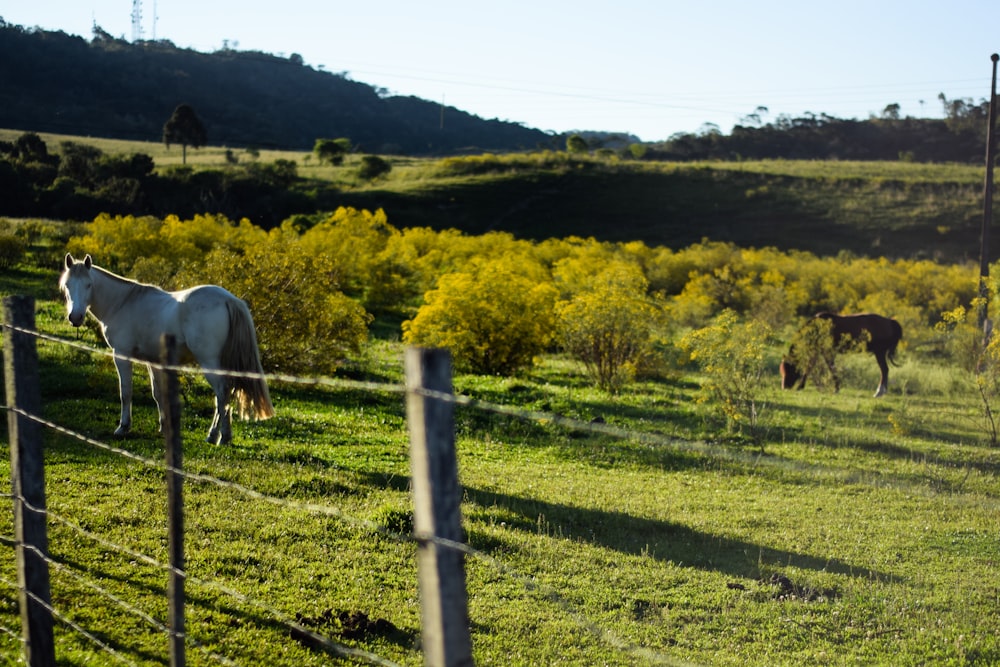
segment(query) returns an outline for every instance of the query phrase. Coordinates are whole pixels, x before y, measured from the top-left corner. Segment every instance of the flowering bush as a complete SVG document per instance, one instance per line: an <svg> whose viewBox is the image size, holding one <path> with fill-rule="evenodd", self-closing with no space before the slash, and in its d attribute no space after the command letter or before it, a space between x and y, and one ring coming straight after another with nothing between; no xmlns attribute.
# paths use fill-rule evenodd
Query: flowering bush
<svg viewBox="0 0 1000 667"><path fill-rule="evenodd" d="M437 288L425 294L425 303L414 318L403 323L403 341L415 345L446 348L451 351L456 368L478 373L493 374L511 374L531 366L535 358L549 346L555 334L554 307L558 293L550 283L537 281L528 276L539 267L518 256L509 256L479 264L473 262L467 270L446 274L439 279Z"/></svg>
<svg viewBox="0 0 1000 667"><path fill-rule="evenodd" d="M558 310L560 342L565 349L583 364L598 386L609 391L616 391L633 379L637 367L649 352L650 343L659 311L646 295L647 281L635 264L619 263L607 268L589 281L587 287L568 300L561 303Z"/></svg>
<svg viewBox="0 0 1000 667"><path fill-rule="evenodd" d="M698 365L706 377L703 387L703 398L715 401L731 429L748 428L750 436L757 438L769 388L768 383L774 380L765 380L765 352L771 332L769 327L760 320L740 320L735 312L727 310L716 316L709 326L692 331L682 338L680 345Z"/></svg>

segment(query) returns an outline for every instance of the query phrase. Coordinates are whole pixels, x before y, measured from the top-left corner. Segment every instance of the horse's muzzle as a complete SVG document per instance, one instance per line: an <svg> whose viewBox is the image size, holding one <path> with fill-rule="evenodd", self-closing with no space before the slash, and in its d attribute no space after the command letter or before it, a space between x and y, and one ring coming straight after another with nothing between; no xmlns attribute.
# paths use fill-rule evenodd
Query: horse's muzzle
<svg viewBox="0 0 1000 667"><path fill-rule="evenodd" d="M80 327L83 323L85 319L85 314L70 313L67 317L72 326L76 327Z"/></svg>

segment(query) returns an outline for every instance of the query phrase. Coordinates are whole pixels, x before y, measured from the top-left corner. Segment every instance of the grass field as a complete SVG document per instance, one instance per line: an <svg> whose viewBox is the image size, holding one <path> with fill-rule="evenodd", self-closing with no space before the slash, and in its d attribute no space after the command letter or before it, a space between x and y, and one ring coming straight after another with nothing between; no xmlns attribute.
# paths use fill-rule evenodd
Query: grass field
<svg viewBox="0 0 1000 667"><path fill-rule="evenodd" d="M698 391L702 378L686 366L613 396L594 390L575 362L549 355L532 372L513 378L458 375L455 390L483 403L457 408L456 427L464 524L473 553L466 562L474 659L481 665L703 664L708 665L1000 665L1000 508L999 451L990 445L982 404L969 377L913 350L893 373L889 396L872 400L878 372L869 357L845 357L842 391L777 392L778 345L768 352L775 391L765 396L759 445L730 434ZM389 534L407 532L410 518L408 442L402 391L402 346L387 326L345 370L350 381L271 383L278 416L267 422L235 424L235 445L219 448L203 443L213 408L207 384L198 377L183 380L185 466L217 481L186 484L187 540L189 664L316 665L344 662L293 637L288 620L395 664L422 664L414 543ZM953 165L769 162L686 165L618 164L535 169L520 162L549 158L498 157L496 171L456 175L435 161L395 158L390 178L368 186L355 182L346 167L321 167L305 154L262 151L256 156L238 151L238 161L292 159L306 178L338 183L344 204L386 209L393 225L430 224L476 232L502 228L527 238L615 234L680 247L707 236L749 245L954 259L975 255L982 179L975 168ZM166 502L155 411L144 375L137 374L134 433L113 440L119 405L112 362L102 355L45 341L39 344L44 417L144 461L54 432L45 434L53 599L57 610L115 652L111 654L64 623L56 625L59 664L167 664L166 610ZM38 298L38 329L100 349L95 329L71 330L57 301L56 270L20 266L0 274L0 294L30 294ZM0 628L19 633L13 557L0 561ZM92 140L106 152L146 152L164 169L180 161L177 147ZM0 632L0 664L17 664L20 648L16 638ZM224 147L188 151L194 165L224 164ZM13 534L9 512L0 519L0 536ZM72 138L42 135L50 147Z"/></svg>
<svg viewBox="0 0 1000 667"><path fill-rule="evenodd" d="M456 376L455 390L486 405L457 408L456 431L465 527L475 554L466 561L474 660L483 665L705 664L710 665L1000 664L999 451L987 446L980 405L966 376L913 354L894 372L889 396L872 400L877 371L869 357L844 358L845 387L838 395L813 389L767 395L760 448L728 435L698 392L699 377L686 368L613 397L593 389L575 363L555 355L521 378ZM264 423L236 423L233 447L203 444L212 408L207 384L196 378L183 383L185 466L228 484L187 483L188 631L201 647L188 647L189 665L218 664L218 654L240 665L336 665L337 659L290 637L285 618L397 664L421 665L414 544L389 538L387 532L405 532L409 515L409 468L399 342L377 339L350 372L353 382L272 385L278 416ZM166 636L130 608L166 619L166 573L136 555L166 561L163 470L56 433L46 434L46 455L50 535L54 606L135 665L167 663ZM139 374L133 435L112 441L118 406L113 366L107 357L47 342L39 343L45 418L155 462L163 456L153 405ZM2 292L37 296L39 330L101 348L94 330L71 330L55 297L55 270L19 269L2 275ZM57 651L62 664L112 664L115 658L63 624L57 624ZM15 590L7 585L0 601L0 626L18 632ZM0 654L7 665L17 662L18 641L0 634ZM0 578L14 582L13 558L0 560ZM780 348L770 351L775 386ZM523 417L505 415L493 405L506 406ZM237 484L272 499L250 497ZM11 535L9 512L0 533Z"/></svg>

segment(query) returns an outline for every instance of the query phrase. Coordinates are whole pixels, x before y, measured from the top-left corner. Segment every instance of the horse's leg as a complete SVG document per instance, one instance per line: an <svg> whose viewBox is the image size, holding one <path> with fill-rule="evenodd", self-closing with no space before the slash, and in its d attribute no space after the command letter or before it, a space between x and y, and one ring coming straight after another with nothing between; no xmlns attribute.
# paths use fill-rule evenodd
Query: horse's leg
<svg viewBox="0 0 1000 667"><path fill-rule="evenodd" d="M132 380L132 363L128 360L115 357L114 361L119 378L119 383L121 407L121 414L119 424L114 434L119 437L127 434L131 427Z"/></svg>
<svg viewBox="0 0 1000 667"><path fill-rule="evenodd" d="M228 386L227 377L207 370L205 377L213 389L216 398L214 418L207 438L208 442L214 444L229 444L232 439L231 422L228 404Z"/></svg>
<svg viewBox="0 0 1000 667"><path fill-rule="evenodd" d="M802 390L806 385L806 381L808 376L812 369L813 365L815 362L815 358L811 357L807 362L803 368L801 376L794 387L798 390Z"/></svg>
<svg viewBox="0 0 1000 667"><path fill-rule="evenodd" d="M835 392L839 392L840 384L835 365L835 359L833 354L828 355L824 355L824 360L828 368L834 384Z"/></svg>
<svg viewBox="0 0 1000 667"><path fill-rule="evenodd" d="M881 372L881 376L880 383L874 396L875 397L881 397L886 393L888 385L888 374L889 370L886 358L886 353L883 351L879 351L874 353Z"/></svg>
<svg viewBox="0 0 1000 667"><path fill-rule="evenodd" d="M154 369L153 365L148 365L149 376L150 380L153 398L158 410L159 430L162 434L165 422L164 405L161 399L161 391L159 379L160 372Z"/></svg>

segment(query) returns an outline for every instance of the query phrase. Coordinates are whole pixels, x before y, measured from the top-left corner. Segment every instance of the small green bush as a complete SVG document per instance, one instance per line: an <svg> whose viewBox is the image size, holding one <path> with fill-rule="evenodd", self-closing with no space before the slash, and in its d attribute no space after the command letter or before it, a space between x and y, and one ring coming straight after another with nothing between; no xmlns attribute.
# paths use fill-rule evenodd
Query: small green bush
<svg viewBox="0 0 1000 667"><path fill-rule="evenodd" d="M386 160L378 156L370 155L366 155L361 158L360 165L358 169L358 176L362 179L368 181L374 180L389 173L393 166Z"/></svg>
<svg viewBox="0 0 1000 667"><path fill-rule="evenodd" d="M0 233L0 269L8 270L14 267L23 261L26 253L26 244L20 237L13 233Z"/></svg>
<svg viewBox="0 0 1000 667"><path fill-rule="evenodd" d="M745 426L752 439L758 440L760 435L761 417L765 407L769 384L774 382L765 375L765 351L772 332L766 324L758 320L741 321L735 312L727 310L717 315L709 326L693 331L682 338L680 345L698 365L706 377L703 387L702 399L713 401L726 419L730 430L740 430Z"/></svg>
<svg viewBox="0 0 1000 667"><path fill-rule="evenodd" d="M637 368L648 351L658 311L646 296L647 283L638 266L622 263L610 267L592 280L589 287L562 304L558 310L560 339L564 348L585 366L590 376L601 389L615 393L633 379Z"/></svg>

